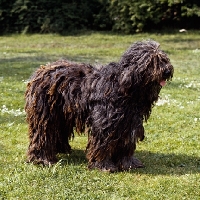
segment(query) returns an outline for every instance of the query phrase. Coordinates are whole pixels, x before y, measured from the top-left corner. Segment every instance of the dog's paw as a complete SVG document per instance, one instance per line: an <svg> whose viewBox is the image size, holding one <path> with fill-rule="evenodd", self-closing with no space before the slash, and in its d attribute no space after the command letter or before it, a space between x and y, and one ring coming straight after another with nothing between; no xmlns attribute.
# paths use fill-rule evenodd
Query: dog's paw
<svg viewBox="0 0 200 200"><path fill-rule="evenodd" d="M111 161L107 160L102 160L104 161L98 162L99 161L91 162L89 163L88 168L91 169L96 169L100 170L104 172L112 172L110 173L116 172L118 171L118 167L114 165L115 164Z"/></svg>
<svg viewBox="0 0 200 200"><path fill-rule="evenodd" d="M142 162L133 156L131 157L125 157L121 160L119 161L117 165L121 172L122 171L126 171L137 168L143 168L144 166Z"/></svg>
<svg viewBox="0 0 200 200"><path fill-rule="evenodd" d="M29 158L26 162L28 163L32 163L36 165L38 164L38 165L42 164L40 165L47 166L51 166L55 164L55 162L56 164L58 160L56 158L52 160L50 160L39 158L31 157L33 158Z"/></svg>

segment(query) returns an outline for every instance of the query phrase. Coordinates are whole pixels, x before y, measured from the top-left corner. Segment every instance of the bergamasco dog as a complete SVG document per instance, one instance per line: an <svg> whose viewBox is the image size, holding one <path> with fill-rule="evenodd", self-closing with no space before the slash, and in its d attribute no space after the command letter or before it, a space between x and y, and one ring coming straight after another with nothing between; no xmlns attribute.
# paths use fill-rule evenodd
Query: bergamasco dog
<svg viewBox="0 0 200 200"><path fill-rule="evenodd" d="M97 169L112 172L128 170L143 167L142 162L133 156L137 142L144 139L144 133L143 122L147 121L150 116L153 107L158 99L160 90L166 83L172 79L174 70L166 53L159 48L160 44L152 40L134 42L117 62L112 62L106 65L97 68L89 64L81 63L76 63L65 60L61 60L41 66L31 77L28 83L25 95L26 103L25 108L29 130L28 162L39 163L46 165L57 163L57 153L71 153L70 139L74 137L74 132L83 133L87 130L88 138L88 142L86 148L86 154L89 169Z"/></svg>

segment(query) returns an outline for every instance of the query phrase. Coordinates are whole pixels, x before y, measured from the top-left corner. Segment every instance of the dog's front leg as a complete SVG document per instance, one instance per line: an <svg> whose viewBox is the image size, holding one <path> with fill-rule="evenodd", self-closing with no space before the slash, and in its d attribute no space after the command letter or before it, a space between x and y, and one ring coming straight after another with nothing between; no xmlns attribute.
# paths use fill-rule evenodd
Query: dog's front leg
<svg viewBox="0 0 200 200"><path fill-rule="evenodd" d="M118 167L115 164L113 159L113 155L115 154L118 143L119 138L114 129L115 126L114 121L112 118L114 112L112 107L108 105L106 106L102 104L99 104L94 106L91 112L90 118L90 122L89 126L91 127L91 134L90 132L87 148L86 147L87 153L88 165L89 169L96 168L100 170L105 171L113 172L118 171Z"/></svg>
<svg viewBox="0 0 200 200"><path fill-rule="evenodd" d="M117 165L120 171L127 171L136 168L143 168L144 166L141 161L134 157L134 153L136 148L136 144L138 141L138 140L142 141L144 138L144 129L142 123L141 123L133 130L131 134L130 141L128 144L124 145L124 147L126 146L123 157L122 158L118 160Z"/></svg>
<svg viewBox="0 0 200 200"><path fill-rule="evenodd" d="M88 144L86 149L87 149L88 168L91 169L98 169L105 172L114 172L118 171L118 167L116 166L112 160L111 153L110 145L108 146L106 145L106 141L104 144L103 140L96 139L98 138L96 137L91 135L89 138Z"/></svg>

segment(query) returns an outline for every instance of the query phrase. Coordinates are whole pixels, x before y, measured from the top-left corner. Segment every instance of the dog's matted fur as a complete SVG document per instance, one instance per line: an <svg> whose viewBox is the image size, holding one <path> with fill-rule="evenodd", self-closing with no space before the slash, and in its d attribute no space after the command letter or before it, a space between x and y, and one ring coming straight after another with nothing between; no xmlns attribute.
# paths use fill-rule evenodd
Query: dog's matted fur
<svg viewBox="0 0 200 200"><path fill-rule="evenodd" d="M28 161L36 163L51 164L57 162L56 153L70 153L71 149L68 141L74 136L73 131L83 133L87 128L88 132L88 143L86 148L88 163L88 167L112 172L117 171L128 170L134 168L143 167L143 164L133 156L136 146L136 141L144 139L144 134L143 121L147 121L151 113L153 106L158 99L160 90L173 76L173 68L168 57L163 51L159 49L159 44L152 40L133 43L118 62L113 62L98 69L88 64L79 64L63 60L42 66L35 72L28 83L25 95L26 99L26 104L25 108L27 115L27 121L29 125L29 136L30 142L28 150Z"/></svg>

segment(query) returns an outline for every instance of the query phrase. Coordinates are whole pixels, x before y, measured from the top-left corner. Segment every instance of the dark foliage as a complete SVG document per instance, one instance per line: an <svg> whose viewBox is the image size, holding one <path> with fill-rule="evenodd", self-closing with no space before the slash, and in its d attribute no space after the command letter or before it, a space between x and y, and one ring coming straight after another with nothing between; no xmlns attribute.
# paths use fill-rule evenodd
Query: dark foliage
<svg viewBox="0 0 200 200"><path fill-rule="evenodd" d="M45 33L64 33L82 29L99 30L111 30L125 32L125 33L138 32L145 30L158 29L165 27L174 28L200 28L200 23L198 23L200 16L200 1L198 0L149 0L100 0L70 0L66 1L56 0L39 0L35 1L29 0L12 0L8 1L4 0L0 0L0 33L7 33L11 32L22 33L32 33L36 32Z"/></svg>
<svg viewBox="0 0 200 200"><path fill-rule="evenodd" d="M87 158L89 163L89 168L96 168L110 171L125 170L143 166L141 162L133 157L136 146L137 140L143 140L144 134L143 121L147 121L151 113L152 108L157 100L160 91L164 83L172 78L173 74L173 68L166 54L159 49L159 44L154 41L136 42L125 52L118 63L113 63L97 68L90 65L73 63L65 60L59 61L43 66L36 71L31 78L28 84L26 92L26 104L25 109L27 113L27 121L29 125L29 136L30 142L28 150L28 161L38 163L47 164L57 162L56 153L70 153L71 149L69 141L73 134L74 129L79 133L88 132Z"/></svg>
<svg viewBox="0 0 200 200"><path fill-rule="evenodd" d="M29 0L13 0L9 1L1 0L0 3L0 28L1 32L8 33L6 32L29 33L39 32L42 33L64 33L62 32L84 29L95 29L99 30L104 29L109 29L112 27L107 27L110 23L109 19L103 18L99 15L109 16L105 12L105 6L100 1L92 0L70 0L66 1L56 0L39 0L35 1Z"/></svg>

